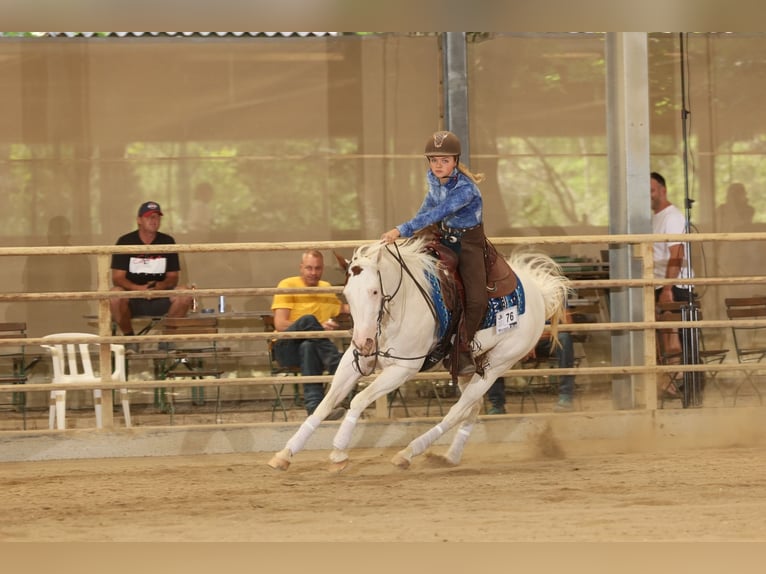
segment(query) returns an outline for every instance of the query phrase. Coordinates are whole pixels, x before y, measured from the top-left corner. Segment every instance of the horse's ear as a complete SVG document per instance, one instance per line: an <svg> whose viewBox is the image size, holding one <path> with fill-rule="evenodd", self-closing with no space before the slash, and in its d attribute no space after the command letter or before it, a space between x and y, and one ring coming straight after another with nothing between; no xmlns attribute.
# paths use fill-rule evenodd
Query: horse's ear
<svg viewBox="0 0 766 574"><path fill-rule="evenodd" d="M333 251L333 255L334 254L339 265L344 272L345 274L348 270L348 269L350 262L348 259L346 259L340 255L335 251Z"/></svg>

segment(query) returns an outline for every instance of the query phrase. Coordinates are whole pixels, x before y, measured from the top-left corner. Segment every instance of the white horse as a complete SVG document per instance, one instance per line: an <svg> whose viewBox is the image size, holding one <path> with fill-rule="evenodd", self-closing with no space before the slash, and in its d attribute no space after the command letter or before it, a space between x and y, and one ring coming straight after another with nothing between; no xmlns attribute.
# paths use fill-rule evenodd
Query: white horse
<svg viewBox="0 0 766 574"><path fill-rule="evenodd" d="M434 286L430 279L438 272L438 261L425 249L426 239L411 239L388 245L378 242L359 247L349 263L344 294L349 304L353 321L352 343L343 356L324 399L288 441L284 449L275 454L268 463L272 468L285 470L321 422L350 392L360 377L381 368L379 375L365 388L354 397L334 439L330 470L341 471L348 463L348 448L353 430L362 412L377 399L395 390L418 373L426 358L438 341L439 320L434 300ZM508 261L519 280L521 293L515 321L478 330L472 345L475 355L483 355L484 373L459 382L461 396L441 421L394 456L392 463L401 468L408 468L413 457L422 454L439 437L456 425L460 425L444 458L450 464L457 465L482 405L482 397L495 380L532 350L543 332L546 320L550 320L553 337L564 312L569 283L557 264L548 255L527 252L513 254Z"/></svg>

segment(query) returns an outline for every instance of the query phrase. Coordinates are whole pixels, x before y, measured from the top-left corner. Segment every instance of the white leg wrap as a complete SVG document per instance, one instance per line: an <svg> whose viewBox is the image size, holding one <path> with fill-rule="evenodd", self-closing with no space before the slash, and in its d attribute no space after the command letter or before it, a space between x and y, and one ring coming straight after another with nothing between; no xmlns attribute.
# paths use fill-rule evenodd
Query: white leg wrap
<svg viewBox="0 0 766 574"><path fill-rule="evenodd" d="M286 445L286 448L289 449L292 454L296 454L302 450L306 442L322 421L312 414L304 421L298 430L289 440Z"/></svg>
<svg viewBox="0 0 766 574"><path fill-rule="evenodd" d="M462 457L462 453L465 445L472 431L474 424L467 424L460 427L456 433L450 446L445 456L449 461L455 464L459 463Z"/></svg>
<svg viewBox="0 0 766 574"><path fill-rule="evenodd" d="M421 454L436 440L443 435L444 431L441 425L437 423L437 425L411 442L409 446L411 452L413 456L417 456Z"/></svg>
<svg viewBox="0 0 766 574"><path fill-rule="evenodd" d="M349 411L344 418L333 440L333 447L337 450L345 451L349 445L352 433L358 419L358 415Z"/></svg>

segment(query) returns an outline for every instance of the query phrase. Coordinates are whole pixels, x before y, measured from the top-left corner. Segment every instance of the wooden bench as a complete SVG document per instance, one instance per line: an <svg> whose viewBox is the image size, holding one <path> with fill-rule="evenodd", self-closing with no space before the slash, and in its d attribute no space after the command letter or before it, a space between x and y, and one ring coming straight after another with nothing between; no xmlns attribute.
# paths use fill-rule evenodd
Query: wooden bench
<svg viewBox="0 0 766 574"><path fill-rule="evenodd" d="M27 381L28 374L35 365L42 359L42 355L30 355L26 353L23 345L17 348L3 345L0 349L0 361L7 362L10 368L0 367L0 384L24 385ZM0 339L18 339L27 337L27 326L25 322L2 322L0 326ZM12 392L10 403L1 403L22 414L23 427L25 431L27 422L26 413L26 395L24 391Z"/></svg>
<svg viewBox="0 0 766 574"><path fill-rule="evenodd" d="M169 340L166 354L156 353L161 356L155 360L155 372L159 380L181 378L201 379L207 377L221 378L223 371L219 366L218 359L219 352L228 350L217 345L216 341L212 339L203 347L197 339L191 342L175 343ZM218 333L218 317L201 315L185 317L165 317L162 323L163 333L167 335L205 335ZM163 412L169 412L172 424L175 411L172 387L169 393L162 387L155 390L155 402ZM195 405L205 405L204 387L191 387L191 402ZM220 412L221 393L219 385L216 389L216 418Z"/></svg>

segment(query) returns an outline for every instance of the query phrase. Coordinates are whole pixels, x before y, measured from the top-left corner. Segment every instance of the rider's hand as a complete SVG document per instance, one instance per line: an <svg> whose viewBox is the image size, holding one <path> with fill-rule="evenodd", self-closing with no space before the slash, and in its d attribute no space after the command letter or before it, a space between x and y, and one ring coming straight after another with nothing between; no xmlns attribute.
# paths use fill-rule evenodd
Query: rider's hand
<svg viewBox="0 0 766 574"><path fill-rule="evenodd" d="M393 243L396 239L400 237L400 233L397 228L393 228L381 236L381 240L385 243Z"/></svg>

